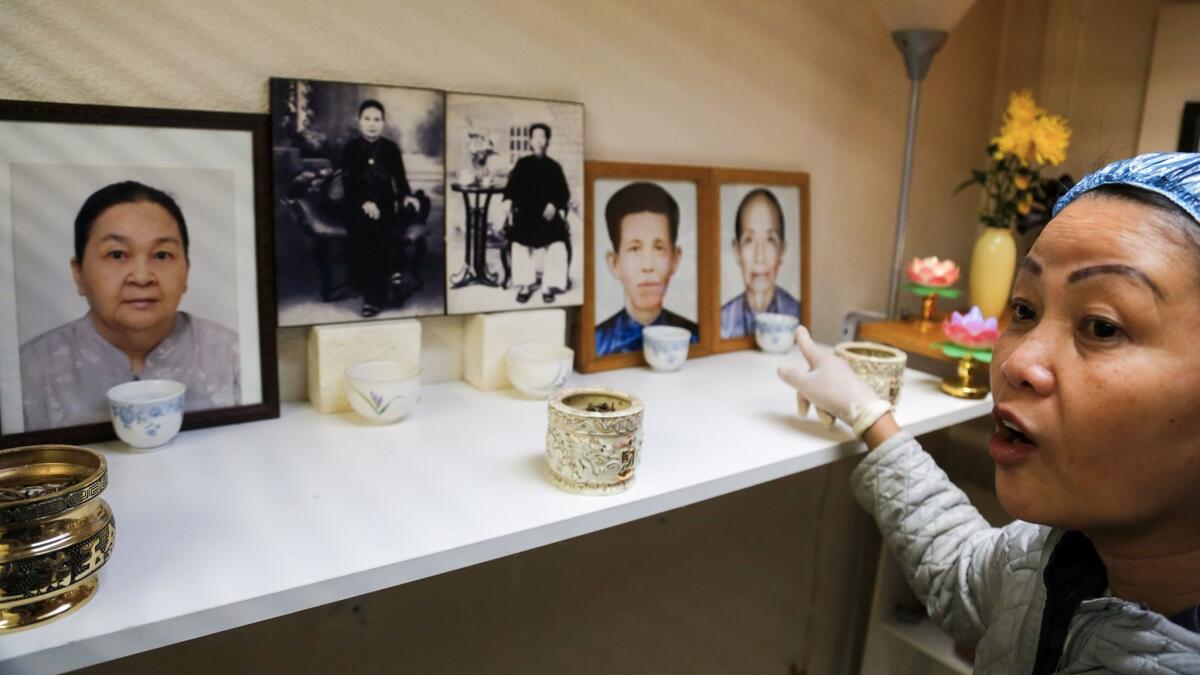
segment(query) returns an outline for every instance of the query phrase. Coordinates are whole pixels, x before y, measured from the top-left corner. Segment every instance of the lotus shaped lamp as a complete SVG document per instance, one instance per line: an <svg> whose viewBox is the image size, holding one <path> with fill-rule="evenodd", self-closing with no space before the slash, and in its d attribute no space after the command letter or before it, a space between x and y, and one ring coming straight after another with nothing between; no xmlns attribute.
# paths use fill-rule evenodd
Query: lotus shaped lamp
<svg viewBox="0 0 1200 675"><path fill-rule="evenodd" d="M910 281L921 286L933 288L943 288L951 286L960 278L960 268L954 261L947 259L941 260L936 256L924 258L913 258L907 269L907 275Z"/></svg>
<svg viewBox="0 0 1200 675"><path fill-rule="evenodd" d="M982 312L978 306L973 306L965 316L956 311L949 317L943 321L942 328L945 335L950 342L960 347L970 350L991 350L999 336L997 317L984 318Z"/></svg>

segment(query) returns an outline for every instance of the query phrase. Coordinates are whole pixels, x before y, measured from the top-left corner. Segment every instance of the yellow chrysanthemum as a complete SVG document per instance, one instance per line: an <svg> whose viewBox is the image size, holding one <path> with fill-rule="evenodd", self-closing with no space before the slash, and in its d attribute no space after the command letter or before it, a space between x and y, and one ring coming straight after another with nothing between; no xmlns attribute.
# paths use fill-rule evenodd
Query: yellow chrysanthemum
<svg viewBox="0 0 1200 675"><path fill-rule="evenodd" d="M1008 107L1006 111L1006 118L1020 122L1031 122L1045 112L1036 103L1030 89L1011 92Z"/></svg>
<svg viewBox="0 0 1200 675"><path fill-rule="evenodd" d="M1028 166L1034 158L1034 122L1027 120L1017 120L1007 117L1002 127L1000 136L993 138L992 142L996 144L997 151L1005 155L1012 155L1018 158L1024 166Z"/></svg>
<svg viewBox="0 0 1200 675"><path fill-rule="evenodd" d="M1017 205L1017 210L1020 215L1027 215L1030 213L1033 201L1033 196L1031 193L1027 193Z"/></svg>
<svg viewBox="0 0 1200 675"><path fill-rule="evenodd" d="M1025 190L1029 188L1030 184L1030 180L1028 176L1020 175L1016 175L1013 179L1013 185L1019 190Z"/></svg>
<svg viewBox="0 0 1200 675"><path fill-rule="evenodd" d="M1033 126L1031 135L1035 151L1035 158L1040 163L1053 166L1061 164L1066 158L1066 150L1069 144L1071 132L1065 119L1057 115L1042 115Z"/></svg>

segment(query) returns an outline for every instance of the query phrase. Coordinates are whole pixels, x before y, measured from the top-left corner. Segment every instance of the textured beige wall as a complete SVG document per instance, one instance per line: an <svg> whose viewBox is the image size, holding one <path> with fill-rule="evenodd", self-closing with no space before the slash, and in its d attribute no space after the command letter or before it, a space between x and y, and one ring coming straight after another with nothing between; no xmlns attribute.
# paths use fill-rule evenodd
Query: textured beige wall
<svg viewBox="0 0 1200 675"><path fill-rule="evenodd" d="M348 0L346 3L96 0L90 2L6 0L0 9L0 98L266 112L269 75L399 84L582 101L587 106L587 157L620 160L806 171L812 175L814 332L821 339L834 340L843 314L851 308L883 309L887 287L909 90L901 59L866 0ZM451 664L493 673L490 663L507 663L513 672L588 671L571 667L572 643L596 633L608 649L610 672L785 672L792 662L810 666L809 673L836 673L849 656L857 626L852 616L870 573L857 577L852 560L865 529L845 487L848 463L823 469L559 546L147 655L106 672L211 672L214 663L253 673L256 665L284 670L322 663L335 671L349 663L336 658L339 649L362 657L351 664L377 673L398 660L426 673ZM990 130L1005 0L979 0L937 56L924 89L909 218L909 254L951 256L965 263L975 235L973 195L949 192L982 158ZM287 331L280 342L285 399L303 395L303 331ZM584 573L616 577L605 584L617 594L603 603L590 594L577 606L568 592L605 576L576 576L576 560ZM456 318L426 321L426 333L451 346L461 337ZM569 641L556 649L539 647L538 632L553 632ZM238 660L240 649L269 653L261 658ZM453 372L454 363L442 363L440 372Z"/></svg>
<svg viewBox="0 0 1200 675"><path fill-rule="evenodd" d="M269 75L377 82L582 101L586 105L588 157L596 159L804 170L812 173L813 317L817 337L833 339L846 309L884 307L907 105L907 83L899 56L868 2L769 0L750 3L515 0L471 2L437 0L321 2L174 2L143 0L76 2L7 0L0 28L0 97L59 101L266 112ZM949 197L950 188L979 154L989 118L1000 0L983 0L969 13L935 61L925 89L910 216L912 252L966 258L972 236L971 197Z"/></svg>

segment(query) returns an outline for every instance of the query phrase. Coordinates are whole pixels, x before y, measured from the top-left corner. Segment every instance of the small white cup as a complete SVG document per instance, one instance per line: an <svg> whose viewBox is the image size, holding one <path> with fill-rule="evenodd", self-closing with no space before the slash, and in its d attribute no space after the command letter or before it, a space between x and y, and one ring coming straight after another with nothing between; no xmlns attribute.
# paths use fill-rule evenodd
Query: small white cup
<svg viewBox="0 0 1200 675"><path fill-rule="evenodd" d="M646 361L654 370L666 372L675 371L682 367L687 358L692 335L691 331L681 327L669 326L648 326L643 329L643 354Z"/></svg>
<svg viewBox="0 0 1200 675"><path fill-rule="evenodd" d="M118 437L133 448L142 449L160 448L168 443L176 436L182 424L185 401L185 384L170 380L138 380L114 386L107 393L112 423Z"/></svg>
<svg viewBox="0 0 1200 675"><path fill-rule="evenodd" d="M394 422L409 414L419 402L420 392L421 368L418 364L384 360L373 360L355 363L345 369L347 381L347 396L353 409L361 416L370 421L382 423Z"/></svg>
<svg viewBox="0 0 1200 675"><path fill-rule="evenodd" d="M564 386L573 367L573 350L565 346L546 343L524 342L510 346L506 353L506 365L509 378L515 388L527 396L545 399Z"/></svg>
<svg viewBox="0 0 1200 675"><path fill-rule="evenodd" d="M773 313L757 313L755 317L755 335L758 346L764 351L772 353L785 353L793 346L795 338L794 333L799 324L799 318L792 315Z"/></svg>

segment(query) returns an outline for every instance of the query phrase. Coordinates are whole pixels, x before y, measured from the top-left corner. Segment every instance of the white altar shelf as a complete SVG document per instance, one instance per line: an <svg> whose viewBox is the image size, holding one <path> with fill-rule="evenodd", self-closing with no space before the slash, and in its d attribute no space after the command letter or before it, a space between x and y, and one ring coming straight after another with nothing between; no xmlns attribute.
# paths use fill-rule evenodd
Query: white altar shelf
<svg viewBox="0 0 1200 675"><path fill-rule="evenodd" d="M118 534L112 558L101 571L99 594L76 614L45 626L0 638L0 673L60 673L436 575L632 521L833 462L864 450L842 425L832 430L797 416L794 393L774 375L778 366L801 357L748 351L696 359L674 374L641 368L573 376L567 386L605 386L635 393L646 403L643 454L631 491L615 496L590 497L567 494L549 482L543 458L547 403L521 398L514 391L482 392L460 382L427 385L414 415L392 426L369 426L350 413L322 416L305 404L285 404L280 419L182 433L165 450L135 455L116 443L99 445L109 460L110 485L103 495L115 513ZM921 434L989 413L991 402L954 399L937 391L937 378L909 370L897 413L901 425Z"/></svg>

